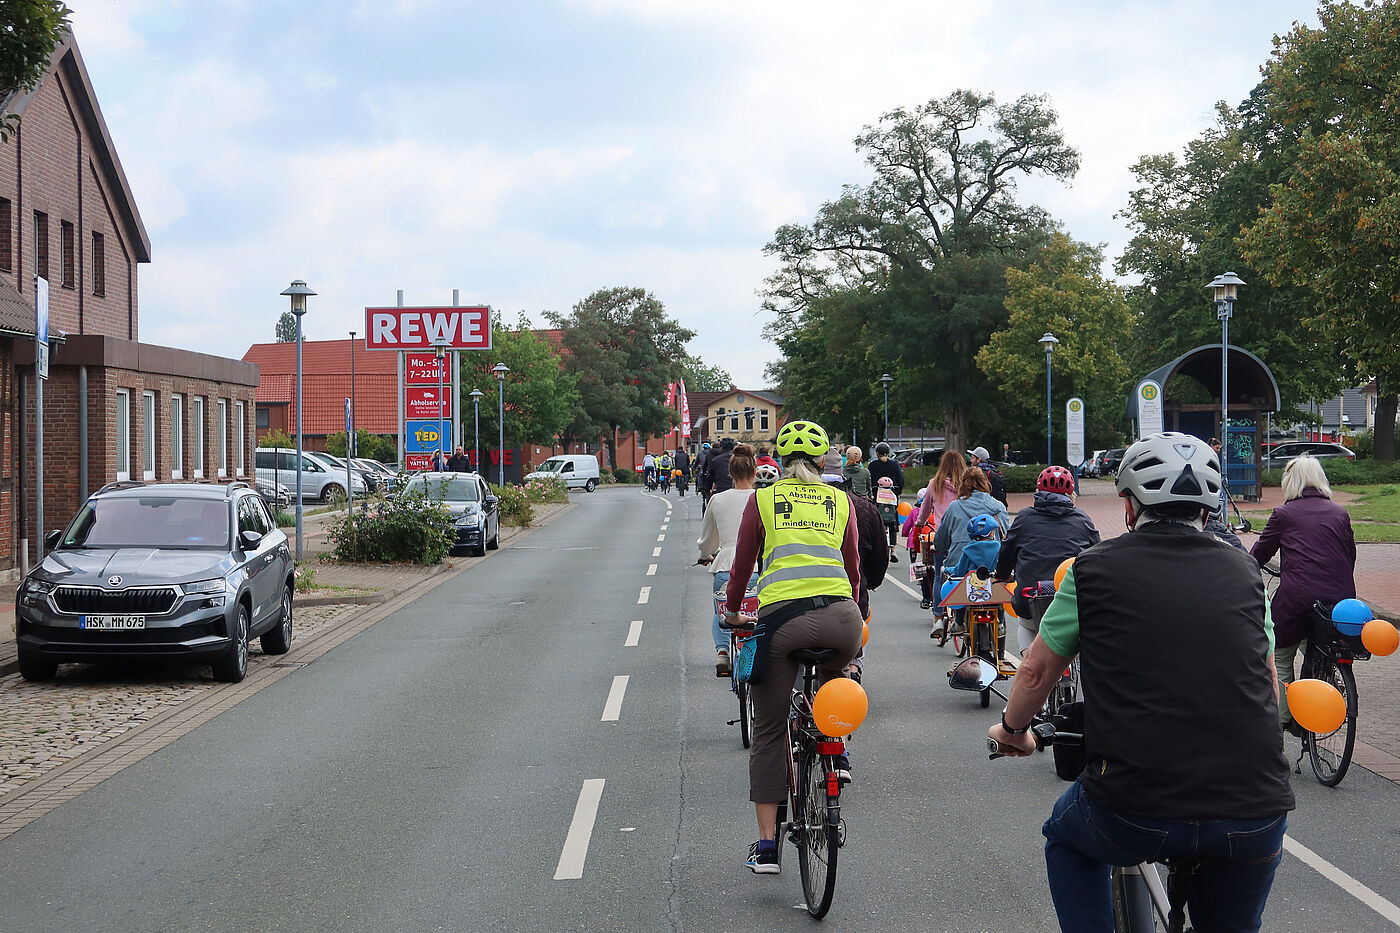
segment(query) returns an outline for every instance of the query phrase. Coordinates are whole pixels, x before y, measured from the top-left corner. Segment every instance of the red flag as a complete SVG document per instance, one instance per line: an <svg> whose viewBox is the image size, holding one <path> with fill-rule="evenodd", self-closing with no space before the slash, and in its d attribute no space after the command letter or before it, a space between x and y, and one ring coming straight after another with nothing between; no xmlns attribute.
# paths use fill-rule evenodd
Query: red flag
<svg viewBox="0 0 1400 933"><path fill-rule="evenodd" d="M685 386L682 379L679 386L680 405L681 411L681 429L682 437L688 438L691 434L690 414Z"/></svg>
<svg viewBox="0 0 1400 933"><path fill-rule="evenodd" d="M666 391L665 401L664 403L667 408L673 407L675 405L676 383L668 383Z"/></svg>

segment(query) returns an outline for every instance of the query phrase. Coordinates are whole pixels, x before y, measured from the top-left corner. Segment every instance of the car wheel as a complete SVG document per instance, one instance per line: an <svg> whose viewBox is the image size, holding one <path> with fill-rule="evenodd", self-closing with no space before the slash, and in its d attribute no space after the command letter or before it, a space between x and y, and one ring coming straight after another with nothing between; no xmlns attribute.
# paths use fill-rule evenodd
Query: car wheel
<svg viewBox="0 0 1400 933"><path fill-rule="evenodd" d="M56 673L58 663L21 648L18 651L18 666L22 679L29 681L44 681L52 679Z"/></svg>
<svg viewBox="0 0 1400 933"><path fill-rule="evenodd" d="M490 550L494 550L498 549L500 545L499 538L499 523L497 523L495 534L487 541L486 548Z"/></svg>
<svg viewBox="0 0 1400 933"><path fill-rule="evenodd" d="M232 642L224 654L214 661L211 666L213 676L215 680L226 683L237 683L243 680L246 675L248 667L248 652L249 616L246 604L239 600L232 636Z"/></svg>
<svg viewBox="0 0 1400 933"><path fill-rule="evenodd" d="M594 492L596 489L598 484L596 479L590 478L586 481L584 489L588 492Z"/></svg>
<svg viewBox="0 0 1400 933"><path fill-rule="evenodd" d="M285 654L290 650L292 639L293 615L293 586L289 582L284 589L280 609L279 620L276 626L260 637L260 645L265 654Z"/></svg>
<svg viewBox="0 0 1400 933"><path fill-rule="evenodd" d="M322 500L327 504L331 504L339 501L343 501L346 495L343 487L336 483L329 483L322 489Z"/></svg>

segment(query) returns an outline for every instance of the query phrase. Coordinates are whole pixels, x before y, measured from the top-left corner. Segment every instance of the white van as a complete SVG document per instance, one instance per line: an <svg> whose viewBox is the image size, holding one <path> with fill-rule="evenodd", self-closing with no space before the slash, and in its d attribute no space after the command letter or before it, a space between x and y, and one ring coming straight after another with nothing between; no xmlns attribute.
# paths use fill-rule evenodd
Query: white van
<svg viewBox="0 0 1400 933"><path fill-rule="evenodd" d="M526 480L553 478L559 478L564 480L568 488L582 488L589 492L595 491L599 482L599 465L596 456L589 454L563 454L549 457L537 466L535 471L525 476Z"/></svg>

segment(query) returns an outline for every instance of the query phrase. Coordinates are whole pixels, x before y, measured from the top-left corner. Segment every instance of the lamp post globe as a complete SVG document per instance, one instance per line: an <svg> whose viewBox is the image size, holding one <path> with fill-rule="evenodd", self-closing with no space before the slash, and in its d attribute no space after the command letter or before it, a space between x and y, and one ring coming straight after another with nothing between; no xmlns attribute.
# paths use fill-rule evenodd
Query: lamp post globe
<svg viewBox="0 0 1400 933"><path fill-rule="evenodd" d="M1052 438L1053 426L1051 359L1054 348L1060 341L1048 330L1038 342L1044 349L1046 362L1047 384L1047 466L1053 462L1053 442Z"/></svg>
<svg viewBox="0 0 1400 933"><path fill-rule="evenodd" d="M888 440L888 427L889 423L888 406L888 394L889 388L894 380L890 374L886 373L881 376L879 381L882 383L884 392L884 429L882 433L882 440Z"/></svg>
<svg viewBox="0 0 1400 933"><path fill-rule="evenodd" d="M303 505L302 501L303 483L302 459L303 453L303 403L302 318L307 310L307 297L317 295L302 279L292 281L288 288L279 294L290 298L290 309L296 319L296 407L297 447L295 515L296 560L300 561L303 556Z"/></svg>
<svg viewBox="0 0 1400 933"><path fill-rule="evenodd" d="M481 472L479 452L479 409L480 399L485 395L478 388L474 388L470 394L473 402L474 410L474 442L472 463L474 469L477 473Z"/></svg>
<svg viewBox="0 0 1400 933"><path fill-rule="evenodd" d="M1215 302L1217 316L1222 326L1221 353L1221 420L1219 438L1221 442L1220 463L1222 481L1221 498L1221 513L1223 517L1228 494L1228 476L1227 469L1229 448L1228 407L1229 376L1228 367L1229 339L1229 323L1238 294L1238 288L1247 284L1232 271L1215 277L1205 288L1211 292Z"/></svg>
<svg viewBox="0 0 1400 933"><path fill-rule="evenodd" d="M499 460L498 485L504 488L504 463L505 459L504 436L504 382L506 373L511 370L502 362L493 367L492 372L496 374L498 381L498 397L499 409L498 418L499 440Z"/></svg>

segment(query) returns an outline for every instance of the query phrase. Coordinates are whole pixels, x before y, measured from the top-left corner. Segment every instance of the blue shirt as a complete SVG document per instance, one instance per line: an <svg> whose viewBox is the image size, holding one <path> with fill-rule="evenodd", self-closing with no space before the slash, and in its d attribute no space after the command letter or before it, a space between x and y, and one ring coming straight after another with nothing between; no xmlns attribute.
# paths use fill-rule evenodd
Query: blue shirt
<svg viewBox="0 0 1400 933"><path fill-rule="evenodd" d="M1000 549L1000 542L994 539L989 540L974 540L965 545L957 563L948 575L955 577L960 577L981 567L985 567L989 570L995 568Z"/></svg>

